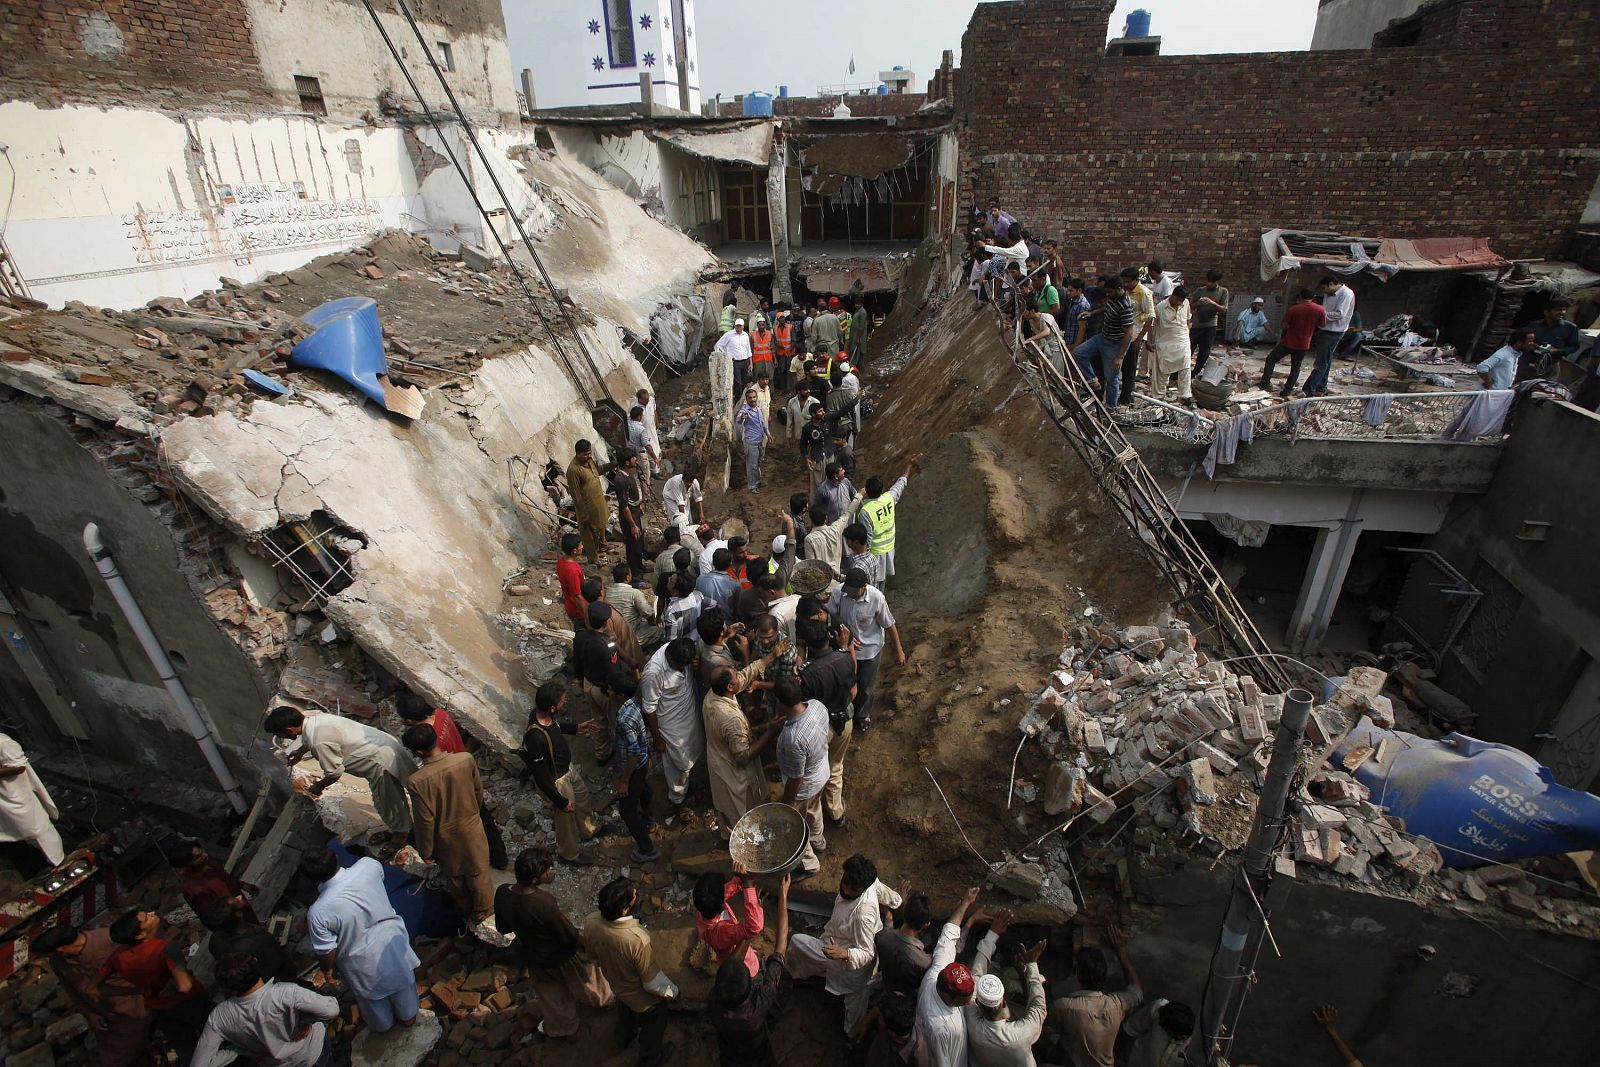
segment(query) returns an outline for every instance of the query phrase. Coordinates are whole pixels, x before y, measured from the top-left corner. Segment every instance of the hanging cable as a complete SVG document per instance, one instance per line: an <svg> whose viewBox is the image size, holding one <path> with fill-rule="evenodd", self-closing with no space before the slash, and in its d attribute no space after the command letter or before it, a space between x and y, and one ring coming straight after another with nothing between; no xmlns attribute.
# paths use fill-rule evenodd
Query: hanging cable
<svg viewBox="0 0 1600 1067"><path fill-rule="evenodd" d="M600 397L607 397L604 376L600 373L576 324L567 308L556 298L556 287L532 242L515 212L497 173L435 57L413 15L406 0L396 0L397 6L411 28L420 48L485 169L523 244L574 339L589 371L593 375ZM518 269L508 253L506 259L514 272ZM372 0L363 0L371 11Z"/></svg>
<svg viewBox="0 0 1600 1067"><path fill-rule="evenodd" d="M429 109L420 87L408 69L397 46L388 33L370 0L362 0L386 46L416 98L423 115L432 127L446 155L456 170L485 223L486 228L498 247L520 289L534 311L556 350L557 357L572 384L591 408L596 401L544 312L526 278L512 258L510 249L495 227L464 166L454 150L437 116ZM508 216L517 221L502 191L502 201L506 203ZM606 396L601 379L601 397ZM554 286L549 289L554 300Z"/></svg>

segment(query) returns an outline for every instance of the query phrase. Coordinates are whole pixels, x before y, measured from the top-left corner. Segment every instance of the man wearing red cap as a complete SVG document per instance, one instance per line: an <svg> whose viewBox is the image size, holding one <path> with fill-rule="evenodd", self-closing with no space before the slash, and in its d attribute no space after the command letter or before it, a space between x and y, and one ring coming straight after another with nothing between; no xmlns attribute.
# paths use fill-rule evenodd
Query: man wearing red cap
<svg viewBox="0 0 1600 1067"><path fill-rule="evenodd" d="M836 312L839 305L838 297L831 297L829 304L829 311L817 316L814 327L813 351L830 354L839 351L841 340L841 332Z"/></svg>
<svg viewBox="0 0 1600 1067"><path fill-rule="evenodd" d="M969 968L954 961L959 952L964 933L963 924L979 893L979 887L970 887L944 926L919 990L916 1030L927 1056L928 1067L968 1067L968 1047L964 1009L972 1000L975 988L974 976Z"/></svg>

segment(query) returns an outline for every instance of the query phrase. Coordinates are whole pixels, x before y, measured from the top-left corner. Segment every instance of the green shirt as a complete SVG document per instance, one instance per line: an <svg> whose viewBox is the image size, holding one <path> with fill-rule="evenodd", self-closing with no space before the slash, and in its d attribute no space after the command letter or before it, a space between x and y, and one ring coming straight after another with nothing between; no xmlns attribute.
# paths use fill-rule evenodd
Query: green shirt
<svg viewBox="0 0 1600 1067"><path fill-rule="evenodd" d="M1217 325L1219 310L1200 303L1200 298L1205 297L1215 301L1227 308L1229 301L1229 290L1225 287L1208 285L1197 290L1191 299L1193 309L1192 326L1198 328L1213 327Z"/></svg>
<svg viewBox="0 0 1600 1067"><path fill-rule="evenodd" d="M1036 310L1043 313L1050 313L1060 306L1059 292L1053 284L1046 284L1036 297L1035 306Z"/></svg>

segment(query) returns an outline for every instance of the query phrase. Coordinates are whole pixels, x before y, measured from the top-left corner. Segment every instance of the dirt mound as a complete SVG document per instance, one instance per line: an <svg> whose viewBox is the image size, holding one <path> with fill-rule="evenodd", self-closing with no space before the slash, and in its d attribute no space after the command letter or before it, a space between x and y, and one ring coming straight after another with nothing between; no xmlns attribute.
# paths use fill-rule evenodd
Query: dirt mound
<svg viewBox="0 0 1600 1067"><path fill-rule="evenodd" d="M855 745L847 772L853 834L841 837L833 862L871 841L881 869L916 871L919 885L948 892L983 875L921 764L936 776L973 844L991 862L1035 839L1050 822L1035 803L1005 808L1019 721L1033 700L1042 668L1056 660L1064 629L1090 611L1107 613L1124 625L1148 620L1163 609L1168 592L1132 538L1021 382L989 315L961 293L905 322L867 374L880 403L859 447L863 470L891 476L914 451L927 455L900 504L896 559L902 572L888 593L909 652L905 669L884 669L877 728ZM1018 765L1018 777L1042 782L1043 759L1030 749ZM903 361L903 369L884 378L881 365Z"/></svg>

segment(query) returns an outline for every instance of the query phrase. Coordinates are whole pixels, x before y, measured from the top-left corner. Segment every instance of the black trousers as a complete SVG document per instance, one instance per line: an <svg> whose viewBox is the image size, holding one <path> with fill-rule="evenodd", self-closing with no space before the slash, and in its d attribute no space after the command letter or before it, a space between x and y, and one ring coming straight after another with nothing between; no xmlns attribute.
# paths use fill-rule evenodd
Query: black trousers
<svg viewBox="0 0 1600 1067"><path fill-rule="evenodd" d="M628 783L628 794L617 801L618 810L639 851L649 853L652 849L650 833L649 812L653 796L653 791L648 775L648 763L641 763L635 766Z"/></svg>
<svg viewBox="0 0 1600 1067"><path fill-rule="evenodd" d="M641 509L629 508L630 513L633 519L632 532L627 521L620 522L627 561L636 577L644 575L644 532Z"/></svg>
<svg viewBox="0 0 1600 1067"><path fill-rule="evenodd" d="M1121 387L1120 392L1121 402L1125 405L1131 403L1135 389L1140 354L1144 342L1139 343L1131 343L1123 357L1121 367Z"/></svg>
<svg viewBox="0 0 1600 1067"><path fill-rule="evenodd" d="M618 1013L615 1028L615 1038L619 1049L626 1048L637 1039L639 1046L638 1067L657 1067L664 1062L663 1053L664 1036L668 1021L668 1013L665 1001L659 1001L644 1012L638 1012L619 1002L617 1006Z"/></svg>
<svg viewBox="0 0 1600 1067"><path fill-rule="evenodd" d="M480 806L480 817L487 841L491 866L498 870L505 870L508 865L508 857L503 835L486 803Z"/></svg>
<svg viewBox="0 0 1600 1067"><path fill-rule="evenodd" d="M1264 389L1271 389L1271 378L1276 365L1284 355L1288 355L1291 361L1289 375L1281 390L1282 395L1288 396L1293 391L1298 380L1303 360L1306 354L1306 350L1293 350L1286 348L1280 341L1269 353L1265 361L1259 386Z"/></svg>
<svg viewBox="0 0 1600 1067"><path fill-rule="evenodd" d="M1190 332L1192 349L1196 355L1196 360L1193 367L1193 372L1196 376L1204 367L1210 356L1217 329L1216 325L1207 327L1193 327Z"/></svg>

